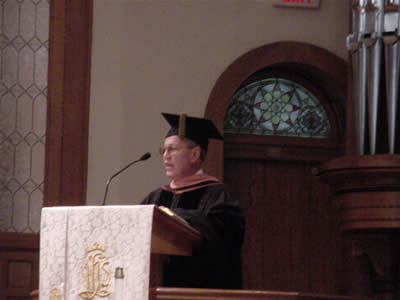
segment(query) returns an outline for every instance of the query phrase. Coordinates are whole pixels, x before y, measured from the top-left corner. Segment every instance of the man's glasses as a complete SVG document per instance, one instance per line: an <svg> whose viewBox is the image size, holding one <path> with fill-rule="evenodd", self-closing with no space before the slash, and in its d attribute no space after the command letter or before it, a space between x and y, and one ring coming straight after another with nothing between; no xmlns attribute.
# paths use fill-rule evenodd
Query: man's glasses
<svg viewBox="0 0 400 300"><path fill-rule="evenodd" d="M166 153L173 154L181 150L186 149L192 149L196 146L188 147L189 146L183 147L179 147L169 146L167 147L161 146L159 149L160 154L163 155Z"/></svg>

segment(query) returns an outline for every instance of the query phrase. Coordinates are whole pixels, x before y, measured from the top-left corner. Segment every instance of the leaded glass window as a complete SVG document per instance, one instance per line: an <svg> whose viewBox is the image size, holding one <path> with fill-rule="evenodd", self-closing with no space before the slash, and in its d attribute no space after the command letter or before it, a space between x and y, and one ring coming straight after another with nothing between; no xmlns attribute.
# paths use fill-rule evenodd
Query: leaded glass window
<svg viewBox="0 0 400 300"><path fill-rule="evenodd" d="M330 123L325 110L314 94L304 87L291 80L280 78L269 78L253 82L239 89L234 95L228 108L224 125L224 133L295 137L312 138L328 138L331 130Z"/></svg>
<svg viewBox="0 0 400 300"><path fill-rule="evenodd" d="M48 52L50 0L9 0L0 2L0 135L0 232L14 232L37 233L40 229L40 213L43 206L45 147L46 115L47 107Z"/></svg>

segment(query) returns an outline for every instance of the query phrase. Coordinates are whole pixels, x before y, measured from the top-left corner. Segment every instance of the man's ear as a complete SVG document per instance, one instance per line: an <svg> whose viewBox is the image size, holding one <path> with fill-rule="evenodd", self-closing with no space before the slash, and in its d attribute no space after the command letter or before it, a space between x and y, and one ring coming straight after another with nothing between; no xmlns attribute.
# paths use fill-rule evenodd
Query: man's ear
<svg viewBox="0 0 400 300"><path fill-rule="evenodd" d="M192 149L192 162L195 162L200 161L201 154L201 150L200 146L197 146Z"/></svg>

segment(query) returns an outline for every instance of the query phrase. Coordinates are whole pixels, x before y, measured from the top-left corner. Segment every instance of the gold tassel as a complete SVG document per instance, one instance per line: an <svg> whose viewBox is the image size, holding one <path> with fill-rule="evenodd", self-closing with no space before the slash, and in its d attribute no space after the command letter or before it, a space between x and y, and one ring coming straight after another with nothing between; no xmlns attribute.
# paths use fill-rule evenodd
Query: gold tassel
<svg viewBox="0 0 400 300"><path fill-rule="evenodd" d="M39 290L37 289L35 290L33 290L30 294L30 295L32 298L32 300L39 300Z"/></svg>
<svg viewBox="0 0 400 300"><path fill-rule="evenodd" d="M186 137L186 113L180 113L179 122L178 136L181 137Z"/></svg>

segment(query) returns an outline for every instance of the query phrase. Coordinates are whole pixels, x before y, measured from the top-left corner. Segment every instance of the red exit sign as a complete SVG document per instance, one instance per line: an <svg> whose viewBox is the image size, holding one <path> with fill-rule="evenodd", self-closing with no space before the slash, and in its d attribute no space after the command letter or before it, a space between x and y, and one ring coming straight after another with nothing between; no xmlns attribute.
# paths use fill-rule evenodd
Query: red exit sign
<svg viewBox="0 0 400 300"><path fill-rule="evenodd" d="M319 8L320 0L273 0L273 4L274 6L289 7L308 8Z"/></svg>

